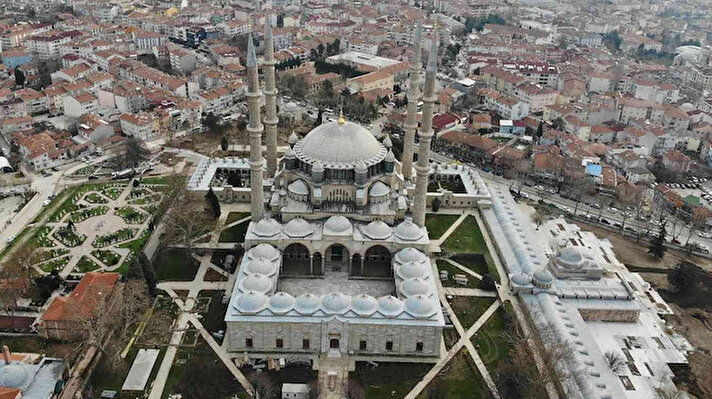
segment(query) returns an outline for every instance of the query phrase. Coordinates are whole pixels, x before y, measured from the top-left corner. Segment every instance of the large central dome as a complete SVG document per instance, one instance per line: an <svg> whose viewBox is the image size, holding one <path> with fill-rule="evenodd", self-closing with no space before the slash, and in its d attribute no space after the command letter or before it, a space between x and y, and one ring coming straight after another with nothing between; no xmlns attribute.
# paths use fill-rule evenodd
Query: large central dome
<svg viewBox="0 0 712 399"><path fill-rule="evenodd" d="M305 163L312 164L319 160L325 168L336 169L350 169L355 167L358 161L362 161L368 166L376 164L382 161L387 152L384 146L366 129L355 123L342 120L323 124L315 128L294 146L296 156Z"/></svg>

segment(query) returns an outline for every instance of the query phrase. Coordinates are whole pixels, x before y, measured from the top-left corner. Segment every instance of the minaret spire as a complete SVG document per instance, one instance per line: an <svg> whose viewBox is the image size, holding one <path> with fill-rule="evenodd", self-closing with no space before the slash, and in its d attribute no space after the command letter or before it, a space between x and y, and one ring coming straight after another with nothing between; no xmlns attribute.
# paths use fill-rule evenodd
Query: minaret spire
<svg viewBox="0 0 712 399"><path fill-rule="evenodd" d="M428 181L429 177L430 165L429 161L430 155L430 146L433 135L432 123L434 104L437 98L435 91L438 54L437 56L439 39L437 29L437 20L431 41L430 52L427 64L425 78L423 97L422 127L419 133L419 144L418 159L416 168L416 192L414 201L413 218L415 224L421 227L425 226L425 217Z"/></svg>
<svg viewBox="0 0 712 399"><path fill-rule="evenodd" d="M277 126L278 120L276 108L276 99L277 91L275 81L275 68L276 62L274 58L274 41L271 24L271 12L267 11L265 23L265 35L264 65L265 87L264 92L265 98L266 114L264 120L266 135L266 146L267 172L269 177L273 177L277 169Z"/></svg>
<svg viewBox="0 0 712 399"><path fill-rule="evenodd" d="M412 175L413 163L414 141L417 124L416 116L417 112L417 106L420 96L420 84L422 64L422 21L419 15L413 42L413 53L410 61L409 76L409 85L407 95L408 101L406 119L404 125L405 134L402 158L402 172L406 180L410 180Z"/></svg>
<svg viewBox="0 0 712 399"><path fill-rule="evenodd" d="M262 147L261 137L263 128L260 118L260 100L261 94L259 89L257 61L253 42L252 33L248 33L248 45L246 65L247 70L249 121L247 128L250 139L250 156L249 163L250 167L251 197L251 217L254 222L258 221L262 219L264 213L263 190L263 170Z"/></svg>

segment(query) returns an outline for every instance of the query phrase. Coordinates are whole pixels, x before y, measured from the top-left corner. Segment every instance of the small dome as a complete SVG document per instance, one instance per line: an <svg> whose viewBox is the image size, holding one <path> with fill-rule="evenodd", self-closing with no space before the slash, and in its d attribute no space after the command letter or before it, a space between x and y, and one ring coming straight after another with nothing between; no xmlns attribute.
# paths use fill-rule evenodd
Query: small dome
<svg viewBox="0 0 712 399"><path fill-rule="evenodd" d="M352 298L351 307L354 312L360 316L365 317L369 317L377 310L378 306L377 300L373 297L369 295L365 294L361 294Z"/></svg>
<svg viewBox="0 0 712 399"><path fill-rule="evenodd" d="M362 228L362 233L369 238L376 240L384 240L388 238L393 234L392 230L384 221L377 220L369 223L369 224Z"/></svg>
<svg viewBox="0 0 712 399"><path fill-rule="evenodd" d="M296 218L291 220L285 225L283 230L286 235L293 238L300 238L305 237L313 233L312 226L307 221L301 218Z"/></svg>
<svg viewBox="0 0 712 399"><path fill-rule="evenodd" d="M298 109L298 105L294 102L289 101L284 107L285 111L292 112L296 111ZM291 140L291 135L290 138Z"/></svg>
<svg viewBox="0 0 712 399"><path fill-rule="evenodd" d="M278 314L285 314L291 310L294 306L295 301L294 297L289 294L283 292L279 292L270 297L269 302L269 308L273 313Z"/></svg>
<svg viewBox="0 0 712 399"><path fill-rule="evenodd" d="M393 145L389 135L386 135L386 136L383 140L382 144L387 148L389 149L392 148Z"/></svg>
<svg viewBox="0 0 712 399"><path fill-rule="evenodd" d="M296 144L298 140L298 137L294 131L293 131L288 138L288 143L292 145ZM293 150L292 153L294 156Z"/></svg>
<svg viewBox="0 0 712 399"><path fill-rule="evenodd" d="M284 154L285 159L295 159L296 157L296 155L293 149L292 148L288 148L285 152L285 156Z"/></svg>
<svg viewBox="0 0 712 399"><path fill-rule="evenodd" d="M527 275L523 273L519 273L517 274L516 274L511 277L511 281L514 285L525 286L530 284L531 282L531 278Z"/></svg>
<svg viewBox="0 0 712 399"><path fill-rule="evenodd" d="M268 277L263 274L250 274L241 280L239 285L240 289L244 292L250 291L254 291L258 292L265 293L269 292L272 288L272 280Z"/></svg>
<svg viewBox="0 0 712 399"><path fill-rule="evenodd" d="M252 231L255 235L262 237L272 237L278 234L281 230L281 225L275 219L269 218L264 218L256 223Z"/></svg>
<svg viewBox="0 0 712 399"><path fill-rule="evenodd" d="M416 318L429 318L436 314L436 309L434 304L432 300L423 295L417 295L407 298L405 302L405 307L406 311L412 316Z"/></svg>
<svg viewBox="0 0 712 399"><path fill-rule="evenodd" d="M325 313L330 314L341 314L347 310L351 301L351 297L342 293L338 292L332 292L322 298L321 306Z"/></svg>
<svg viewBox="0 0 712 399"><path fill-rule="evenodd" d="M430 287L428 283L424 280L420 278L409 278L404 281L401 285L401 292L405 297L409 297L417 295L427 295L430 291Z"/></svg>
<svg viewBox="0 0 712 399"><path fill-rule="evenodd" d="M310 315L319 309L320 304L320 300L319 296L310 293L306 293L298 296L295 300L294 309L299 313L303 315Z"/></svg>
<svg viewBox="0 0 712 399"><path fill-rule="evenodd" d="M250 292L243 293L237 296L234 306L239 312L246 314L255 314L259 312L265 308L268 302L268 298L265 294L261 292L249 291Z"/></svg>
<svg viewBox="0 0 712 399"><path fill-rule="evenodd" d="M568 269L578 269L584 266L584 260L583 256L579 250L573 247L566 247L559 251L559 253L554 261L561 266Z"/></svg>
<svg viewBox="0 0 712 399"><path fill-rule="evenodd" d="M403 249L396 253L395 258L398 263L403 264L410 262L423 262L427 259L426 255L422 252L412 247L408 247Z"/></svg>
<svg viewBox="0 0 712 399"><path fill-rule="evenodd" d="M28 372L22 365L18 364L10 364L0 368L0 386L4 387L19 388L23 387L27 381L29 376Z"/></svg>
<svg viewBox="0 0 712 399"><path fill-rule="evenodd" d="M390 193L390 189L387 185L380 181L376 181L369 189L369 195L372 197L382 197L387 195Z"/></svg>
<svg viewBox="0 0 712 399"><path fill-rule="evenodd" d="M308 186L307 185L303 180L299 179L297 179L288 185L288 190L291 194L298 195L308 195L310 191Z"/></svg>
<svg viewBox="0 0 712 399"><path fill-rule="evenodd" d="M419 278L423 279L427 277L428 270L424 263L409 262L398 267L397 274L401 279L406 280L412 278Z"/></svg>
<svg viewBox="0 0 712 399"><path fill-rule="evenodd" d="M272 276L276 271L276 267L272 263L261 258L249 261L246 265L245 270L247 273L264 275L268 276Z"/></svg>
<svg viewBox="0 0 712 399"><path fill-rule="evenodd" d="M324 233L330 235L348 235L352 234L352 226L350 221L345 217L341 215L335 215L328 218L324 225Z"/></svg>
<svg viewBox="0 0 712 399"><path fill-rule="evenodd" d="M254 259L265 259L271 261L279 258L280 254L276 248L269 244L260 244L248 250L247 254L249 258Z"/></svg>
<svg viewBox="0 0 712 399"><path fill-rule="evenodd" d="M315 173L315 172L318 173L324 172L324 168L321 162L320 161L316 161L312 167L312 172Z"/></svg>
<svg viewBox="0 0 712 399"><path fill-rule="evenodd" d="M388 162L395 162L395 156L391 149L389 150L385 158L385 161Z"/></svg>
<svg viewBox="0 0 712 399"><path fill-rule="evenodd" d="M681 104L680 108L686 111L688 111L695 110L696 108L694 105L688 102Z"/></svg>
<svg viewBox="0 0 712 399"><path fill-rule="evenodd" d="M389 318L394 318L401 314L403 310L403 302L397 298L393 296L385 296L378 299L378 311L385 316Z"/></svg>
<svg viewBox="0 0 712 399"><path fill-rule="evenodd" d="M365 173L367 172L367 168L365 163L363 160L359 160L356 165L355 171L358 173Z"/></svg>
<svg viewBox="0 0 712 399"><path fill-rule="evenodd" d="M553 280L553 276L548 270L544 269L538 269L533 275L534 284L541 288L548 288L551 284Z"/></svg>
<svg viewBox="0 0 712 399"><path fill-rule="evenodd" d="M420 228L414 223L410 220L405 220L396 226L395 231L396 236L400 239L406 241L416 241L423 237L424 234L421 228Z"/></svg>

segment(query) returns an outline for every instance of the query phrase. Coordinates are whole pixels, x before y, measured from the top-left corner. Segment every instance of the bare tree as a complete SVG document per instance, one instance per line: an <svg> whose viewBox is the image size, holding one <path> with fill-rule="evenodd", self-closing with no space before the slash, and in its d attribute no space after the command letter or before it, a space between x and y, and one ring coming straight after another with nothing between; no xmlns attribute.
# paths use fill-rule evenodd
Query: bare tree
<svg viewBox="0 0 712 399"><path fill-rule="evenodd" d="M608 366L614 373L618 374L622 372L625 368L626 363L624 358L617 352L613 351L608 351L604 353L605 362Z"/></svg>
<svg viewBox="0 0 712 399"><path fill-rule="evenodd" d="M349 379L348 382L346 396L347 399L365 399L365 392L362 386L356 381L352 379Z"/></svg>
<svg viewBox="0 0 712 399"><path fill-rule="evenodd" d="M32 283L32 278L35 274L32 265L38 261L38 257L34 250L27 244L23 244L16 247L0 267L0 306L5 314L14 321L13 317L17 311L20 299L28 295L28 291Z"/></svg>
<svg viewBox="0 0 712 399"><path fill-rule="evenodd" d="M216 222L204 208L204 200L201 196L188 193L183 193L176 200L172 208L167 210L163 220L165 228L164 243L168 245L182 246L191 257L194 255L194 241L200 236L211 230L214 226Z"/></svg>
<svg viewBox="0 0 712 399"><path fill-rule="evenodd" d="M270 377L268 373L258 370L248 376L248 381L252 384L254 391L256 397L261 398L269 398L273 397L275 390L275 384L271 377Z"/></svg>
<svg viewBox="0 0 712 399"><path fill-rule="evenodd" d="M539 228L543 222L544 220L543 216L540 211L535 211L532 217L533 222L536 224L536 230L539 230Z"/></svg>

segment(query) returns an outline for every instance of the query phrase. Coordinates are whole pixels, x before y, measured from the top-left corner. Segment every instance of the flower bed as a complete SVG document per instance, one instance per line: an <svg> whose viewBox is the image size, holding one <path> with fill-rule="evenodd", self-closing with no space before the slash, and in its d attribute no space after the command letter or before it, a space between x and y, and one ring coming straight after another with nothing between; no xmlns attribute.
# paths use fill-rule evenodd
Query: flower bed
<svg viewBox="0 0 712 399"><path fill-rule="evenodd" d="M109 202L106 198L99 194L95 192L90 192L92 193L87 194L84 198L85 201L92 204L104 204L108 202Z"/></svg>
<svg viewBox="0 0 712 399"><path fill-rule="evenodd" d="M119 261L121 257L120 255L113 251L107 250L94 250L91 254L105 265L108 266L112 266L116 265Z"/></svg>
<svg viewBox="0 0 712 399"><path fill-rule="evenodd" d="M75 223L81 222L91 217L103 215L107 213L109 209L107 206L100 206L87 208L74 212L70 214L69 219L70 220Z"/></svg>
<svg viewBox="0 0 712 399"><path fill-rule="evenodd" d="M118 208L115 212L115 214L121 217L126 223L133 224L140 224L144 222L146 218L146 214L143 213L134 208L129 206Z"/></svg>
<svg viewBox="0 0 712 399"><path fill-rule="evenodd" d="M67 249L53 249L44 251L38 253L37 258L37 263L42 262L62 256L69 254L71 252Z"/></svg>
<svg viewBox="0 0 712 399"><path fill-rule="evenodd" d="M41 226L37 231L34 236L30 240L30 244L37 247L42 247L46 248L55 247L56 244L49 236L51 232L52 228L51 226Z"/></svg>
<svg viewBox="0 0 712 399"><path fill-rule="evenodd" d="M71 258L71 256L64 256L39 265L40 269L45 272L49 273L56 269L56 270L60 270L64 268L67 264Z"/></svg>
<svg viewBox="0 0 712 399"><path fill-rule="evenodd" d="M101 248L131 239L135 235L138 230L131 228L124 228L115 232L97 237L91 245L96 248Z"/></svg>
<svg viewBox="0 0 712 399"><path fill-rule="evenodd" d="M77 263L77 264L73 270L76 272L84 273L94 271L100 268L100 265L99 265L88 257L86 256L82 256Z"/></svg>
<svg viewBox="0 0 712 399"><path fill-rule="evenodd" d="M75 247L80 245L86 240L86 236L77 234L75 231L66 227L62 227L54 233L54 237L60 242L66 246L71 247Z"/></svg>
<svg viewBox="0 0 712 399"><path fill-rule="evenodd" d="M102 190L102 194L112 199L112 200L116 200L121 194L124 190L126 186L123 186L119 187L109 187Z"/></svg>

